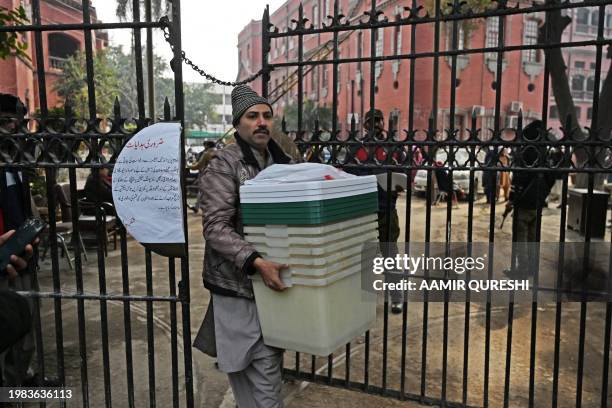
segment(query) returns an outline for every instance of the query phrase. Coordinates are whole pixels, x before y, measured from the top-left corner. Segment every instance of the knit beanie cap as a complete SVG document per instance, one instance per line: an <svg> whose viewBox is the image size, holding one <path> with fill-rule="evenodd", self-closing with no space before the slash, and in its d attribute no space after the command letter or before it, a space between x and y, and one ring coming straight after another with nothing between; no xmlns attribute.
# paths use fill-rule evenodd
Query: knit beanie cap
<svg viewBox="0 0 612 408"><path fill-rule="evenodd" d="M233 118L232 122L233 126L237 125L242 115L251 107L258 104L264 104L270 107L273 112L273 108L267 99L260 96L248 86L243 84L237 86L233 89L231 94L232 110L232 114Z"/></svg>

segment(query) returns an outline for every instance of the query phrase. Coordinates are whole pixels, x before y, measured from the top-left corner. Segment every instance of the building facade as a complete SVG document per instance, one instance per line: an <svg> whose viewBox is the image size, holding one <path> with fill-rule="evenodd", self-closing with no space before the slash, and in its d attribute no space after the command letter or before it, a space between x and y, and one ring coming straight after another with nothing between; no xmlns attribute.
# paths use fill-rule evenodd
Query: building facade
<svg viewBox="0 0 612 408"><path fill-rule="evenodd" d="M216 133L222 135L230 129L232 128L232 116L231 93L231 88L229 87L217 84L213 84L208 90L212 95L214 99L214 111L217 115L213 118L207 118L206 125L206 130L209 132Z"/></svg>
<svg viewBox="0 0 612 408"><path fill-rule="evenodd" d="M409 112L413 114L413 129L426 129L434 107L434 85L438 88L436 128L449 128L451 105L451 57L438 57L438 75L434 78L434 58L418 58L415 63L414 102L409 107L410 77L410 60L404 59L376 62L374 72L375 106L383 111L386 121L391 116L400 129L409 129ZM483 138L489 138L495 125L496 72L498 53L492 52L458 55L456 63L455 128L460 129L460 137L468 137L465 129L470 127L473 113L477 118L477 126L483 128ZM499 128L516 127L520 110L526 121L541 117L543 104L544 56L542 50L520 50L504 53L502 62L500 118ZM338 71L338 122L341 129L347 129L353 116L358 123L370 106L370 62L340 64ZM415 45L410 42L412 26L403 26L380 28L374 34L375 56L389 56L433 52L435 47L434 24L418 24L416 28ZM457 50L494 47L498 45L499 21L496 16L485 19L472 20L457 26ZM261 21L251 21L238 36L239 81L261 68ZM332 64L304 67L303 88L304 100L312 100L319 106L332 107ZM534 14L507 15L504 24L505 45L536 44L538 28L543 23L544 15ZM296 67L276 69L270 75L269 94L278 112L296 101L297 91ZM339 33L339 58L370 57L371 30L353 30ZM303 60L332 59L332 33L320 33L303 36ZM296 37L272 39L269 63L297 61L297 35ZM303 2L304 16L317 28L333 13L333 0L308 0ZM270 22L283 32L298 15L299 0L289 0L270 15ZM363 13L371 8L371 0L339 0L339 13L352 23L364 18ZM398 16L407 16L403 9L410 2L377 0L376 8L392 21ZM452 50L452 23L441 23L439 51ZM575 61L578 51L566 49L570 60ZM583 95L588 97L588 79L584 79ZM259 78L253 85L255 89L262 90ZM589 68L592 60L584 58L584 67ZM574 27L582 27L579 19L575 19ZM588 108L584 105L582 117L586 118ZM597 30L590 24L588 30Z"/></svg>
<svg viewBox="0 0 612 408"><path fill-rule="evenodd" d="M33 112L40 108L40 102L37 77L37 67L41 62L44 66L46 88L47 104L49 108L62 107L64 102L53 90L54 84L63 73L63 65L67 59L78 51L85 51L85 38L82 30L72 30L70 31L42 31L44 61L37 61L35 56L34 33L30 32L23 33L21 40L28 44L27 54L31 57L29 61L23 58L11 57L0 61L0 93L15 95L21 99L29 112ZM42 24L81 24L83 19L82 1L72 0L40 0L40 11ZM25 8L28 19L32 22L32 11L31 0L0 0L0 6L9 9L15 9L21 5ZM92 45L94 50L107 47L108 39L106 32L92 30ZM90 7L92 23L98 21L96 16L95 7Z"/></svg>

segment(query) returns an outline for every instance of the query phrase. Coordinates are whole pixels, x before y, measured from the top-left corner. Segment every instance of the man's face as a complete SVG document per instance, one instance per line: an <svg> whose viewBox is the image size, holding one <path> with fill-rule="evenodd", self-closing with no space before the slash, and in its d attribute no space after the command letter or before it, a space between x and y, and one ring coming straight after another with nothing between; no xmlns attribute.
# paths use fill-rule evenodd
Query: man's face
<svg viewBox="0 0 612 408"><path fill-rule="evenodd" d="M238 133L248 144L257 149L264 150L266 147L270 138L270 131L272 124L272 112L269 106L265 104L258 104L249 108L241 117L239 122L236 127Z"/></svg>

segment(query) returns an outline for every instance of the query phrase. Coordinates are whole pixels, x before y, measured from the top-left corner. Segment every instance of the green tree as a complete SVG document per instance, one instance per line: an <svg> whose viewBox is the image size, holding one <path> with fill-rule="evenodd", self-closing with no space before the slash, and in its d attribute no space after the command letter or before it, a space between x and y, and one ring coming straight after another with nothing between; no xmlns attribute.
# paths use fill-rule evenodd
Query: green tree
<svg viewBox="0 0 612 408"><path fill-rule="evenodd" d="M122 47L116 47L112 46L107 49L108 53L109 62L117 77L123 79L119 85L119 98L122 116L127 117L138 117L138 97L136 83L137 83L135 57L133 48L130 48L129 53L125 54ZM163 107L164 97L174 95L173 87L169 89L168 84L162 82L163 77L167 70L168 64L160 57L154 54L153 63L154 93L156 96L156 111L159 115L163 113ZM143 84L145 107L148 96L148 89L144 80L149 75L147 64L143 62Z"/></svg>
<svg viewBox="0 0 612 408"><path fill-rule="evenodd" d="M74 112L77 117L89 117L88 102L88 95L85 53L79 52L67 59L62 74L52 88L58 95L64 99L64 103L72 107ZM119 82L117 74L110 61L106 50L99 50L94 57L93 63L94 69L94 81L96 101L97 115L102 116L111 116L114 101L119 92Z"/></svg>
<svg viewBox="0 0 612 408"><path fill-rule="evenodd" d="M107 49L109 63L117 78L122 78L118 88L118 94L123 117L138 117L138 96L136 84L137 83L134 50L130 49L130 53L124 54L122 47L111 47ZM209 92L210 84L196 83L184 83L185 119L187 128L200 129L205 128L207 120L213 122L216 118L213 95ZM153 55L153 77L155 101L155 111L157 117L162 117L165 99L167 97L171 106L174 107L174 79L165 76L169 71L167 62L159 56ZM145 80L143 86L145 106L148 98L148 88ZM148 78L147 64L143 64L143 78Z"/></svg>
<svg viewBox="0 0 612 408"><path fill-rule="evenodd" d="M184 83L185 117L185 127L193 129L205 129L207 122L215 122L218 116L214 109L214 97L209 89L212 85L201 83Z"/></svg>
<svg viewBox="0 0 612 408"><path fill-rule="evenodd" d="M28 46L26 42L21 40L19 33L13 32L0 32L0 59L5 59L11 56L16 56L30 61L29 55L25 52ZM29 22L25 10L22 6L20 6L14 10L10 10L0 6L0 27L15 25L24 25Z"/></svg>

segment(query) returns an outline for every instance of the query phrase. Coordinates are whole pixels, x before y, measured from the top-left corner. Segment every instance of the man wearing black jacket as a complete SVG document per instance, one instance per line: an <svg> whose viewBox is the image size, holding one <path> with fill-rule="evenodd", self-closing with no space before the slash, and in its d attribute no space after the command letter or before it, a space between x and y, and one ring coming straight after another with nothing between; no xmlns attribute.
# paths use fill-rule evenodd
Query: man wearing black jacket
<svg viewBox="0 0 612 408"><path fill-rule="evenodd" d="M509 200L505 206L509 209L514 209L513 234L513 242L515 246L516 265L511 269L503 272L511 278L522 278L533 275L535 271L535 265L529 261L537 259L533 250L533 243L536 242L538 210L546 206L546 200L556 179L553 173L537 171L514 170L513 175ZM523 147L520 155L514 159L515 164L525 167L542 167L546 161L546 150L528 145ZM542 121L538 120L532 122L523 129L523 138L527 141L535 141L545 136L546 132Z"/></svg>

